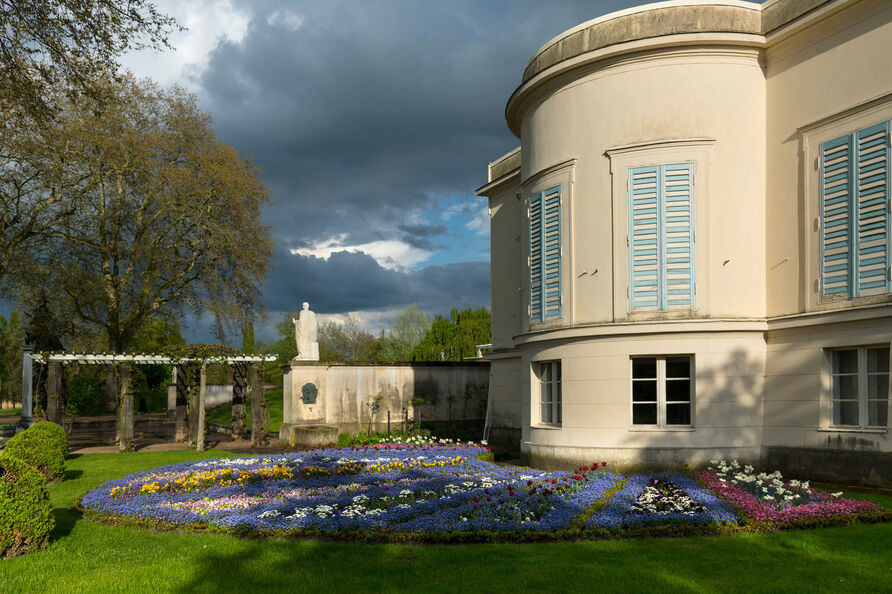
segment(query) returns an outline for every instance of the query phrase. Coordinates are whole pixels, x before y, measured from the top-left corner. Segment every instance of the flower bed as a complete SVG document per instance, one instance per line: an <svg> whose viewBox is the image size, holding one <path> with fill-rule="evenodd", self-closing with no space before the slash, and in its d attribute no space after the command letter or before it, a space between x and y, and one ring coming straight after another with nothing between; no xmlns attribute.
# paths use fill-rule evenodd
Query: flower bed
<svg viewBox="0 0 892 594"><path fill-rule="evenodd" d="M553 532L563 530L615 486L619 476L587 466L570 473L501 467L476 459L488 450L472 446L419 446L389 445L373 447L317 450L273 456L205 461L164 467L104 484L83 497L81 504L88 516L102 519L131 521L147 525L173 527L201 526L228 531L285 534L308 532L442 533L447 532Z"/></svg>
<svg viewBox="0 0 892 594"><path fill-rule="evenodd" d="M106 483L82 497L81 506L88 518L154 527L208 529L242 534L321 535L366 539L485 540L492 538L544 539L653 532L678 534L734 531L744 522L757 529L865 519L885 519L883 509L871 503L851 500L811 490L807 482L783 481L779 473L755 474L752 468L721 462L697 475L700 483L679 474L617 475L596 464L568 472L497 466L481 459L489 450L473 445L434 444L430 445L385 444L365 447L320 449L277 455L203 461L167 466Z"/></svg>
<svg viewBox="0 0 892 594"><path fill-rule="evenodd" d="M757 522L792 525L814 523L827 523L841 519L860 517L881 519L884 515L883 508L870 502L842 498L840 493L829 494L811 489L808 481L784 480L780 472L758 473L750 466L742 466L735 461L728 462L713 460L710 467L698 474L698 479L721 498L735 507L746 519Z"/></svg>
<svg viewBox="0 0 892 594"><path fill-rule="evenodd" d="M704 525L709 524L718 525L734 523L738 519L731 508L708 491L689 478L676 474L660 475L634 475L626 479L625 484L609 501L605 507L593 515L586 523L587 528L598 528L613 531L624 528L670 524Z"/></svg>

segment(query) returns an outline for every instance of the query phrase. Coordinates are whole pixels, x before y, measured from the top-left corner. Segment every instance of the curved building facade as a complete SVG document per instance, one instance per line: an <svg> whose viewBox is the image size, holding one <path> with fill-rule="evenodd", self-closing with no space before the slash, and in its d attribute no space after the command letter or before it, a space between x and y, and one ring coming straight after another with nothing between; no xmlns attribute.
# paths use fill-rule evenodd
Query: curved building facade
<svg viewBox="0 0 892 594"><path fill-rule="evenodd" d="M530 463L557 466L606 459L621 467L655 464L695 465L716 458L734 458L804 472L844 473L867 482L892 483L892 439L888 434L892 285L890 281L889 130L892 117L892 5L874 0L779 0L762 5L736 1L666 2L611 14L582 24L549 41L530 60L505 112L509 127L520 139L520 147L489 165L488 183L477 192L488 197L491 217L493 345L490 397L491 438L518 442Z"/></svg>

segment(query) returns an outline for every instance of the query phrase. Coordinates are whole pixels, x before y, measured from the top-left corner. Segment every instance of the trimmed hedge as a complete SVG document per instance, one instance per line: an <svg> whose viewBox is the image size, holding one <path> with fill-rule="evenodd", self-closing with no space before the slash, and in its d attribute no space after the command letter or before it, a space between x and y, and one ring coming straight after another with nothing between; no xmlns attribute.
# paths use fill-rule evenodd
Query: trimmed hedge
<svg viewBox="0 0 892 594"><path fill-rule="evenodd" d="M55 444L63 459L67 456L68 450L68 442L67 435L62 427L56 423L44 421L40 421L31 426L28 430L42 433L46 436L48 440Z"/></svg>
<svg viewBox="0 0 892 594"><path fill-rule="evenodd" d="M45 477L48 482L54 482L64 477L65 457L60 451L59 442L49 431L30 428L9 439L0 458L16 458L33 467Z"/></svg>
<svg viewBox="0 0 892 594"><path fill-rule="evenodd" d="M45 479L41 474L24 462L12 457L0 457L0 557L9 557L42 549L47 543L54 524L53 511Z"/></svg>

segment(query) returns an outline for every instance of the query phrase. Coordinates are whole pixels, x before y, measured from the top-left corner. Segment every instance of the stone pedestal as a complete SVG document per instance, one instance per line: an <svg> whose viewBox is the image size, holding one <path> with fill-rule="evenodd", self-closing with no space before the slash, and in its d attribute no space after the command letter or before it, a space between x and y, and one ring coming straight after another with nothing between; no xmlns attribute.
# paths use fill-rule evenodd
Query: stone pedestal
<svg viewBox="0 0 892 594"><path fill-rule="evenodd" d="M329 445L337 442L339 431L337 426L323 425L296 425L283 423L280 428L279 435L280 443L290 446L306 446L313 447Z"/></svg>

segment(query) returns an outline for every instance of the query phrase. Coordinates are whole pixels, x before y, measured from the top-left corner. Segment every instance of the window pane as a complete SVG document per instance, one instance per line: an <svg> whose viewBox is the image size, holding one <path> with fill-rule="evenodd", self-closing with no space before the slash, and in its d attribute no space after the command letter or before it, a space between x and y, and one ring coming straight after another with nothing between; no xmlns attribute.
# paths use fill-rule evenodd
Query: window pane
<svg viewBox="0 0 892 594"><path fill-rule="evenodd" d="M871 426L878 426L883 427L887 426L888 418L888 400L874 400L868 402L868 411L869 417L868 424Z"/></svg>
<svg viewBox="0 0 892 594"><path fill-rule="evenodd" d="M851 349L853 350L835 351L832 352L832 371L834 374L847 373L857 373L857 350Z"/></svg>
<svg viewBox="0 0 892 594"><path fill-rule="evenodd" d="M562 373L561 364L560 362L556 362L552 365L554 365L555 371L554 376L555 374L556 381L560 382L562 377Z"/></svg>
<svg viewBox="0 0 892 594"><path fill-rule="evenodd" d="M833 401L833 416L835 425L852 425L856 426L860 423L859 418L858 405L858 401Z"/></svg>
<svg viewBox="0 0 892 594"><path fill-rule="evenodd" d="M540 378L545 382L551 382L551 365L548 363L542 363L540 370Z"/></svg>
<svg viewBox="0 0 892 594"><path fill-rule="evenodd" d="M857 400L858 396L858 380L857 376L835 376L833 379L833 396L834 400L847 399L853 399Z"/></svg>
<svg viewBox="0 0 892 594"><path fill-rule="evenodd" d="M888 398L889 390L889 375L870 375L867 379L868 392L867 397L869 399L884 399Z"/></svg>
<svg viewBox="0 0 892 594"><path fill-rule="evenodd" d="M666 402L688 402L690 399L690 380L668 380L666 383Z"/></svg>
<svg viewBox="0 0 892 594"><path fill-rule="evenodd" d="M553 384L549 383L546 383L541 385L542 395L542 403L551 403L553 400Z"/></svg>
<svg viewBox="0 0 892 594"><path fill-rule="evenodd" d="M655 379L657 376L656 368L657 364L656 358L632 358L632 377L635 379L642 378L651 379Z"/></svg>
<svg viewBox="0 0 892 594"><path fill-rule="evenodd" d="M655 381L633 381L632 385L633 391L633 402L656 402L657 398L657 382Z"/></svg>
<svg viewBox="0 0 892 594"><path fill-rule="evenodd" d="M562 422L562 407L560 401L561 400L558 400L555 405L556 413L556 422L559 424L563 423Z"/></svg>
<svg viewBox="0 0 892 594"><path fill-rule="evenodd" d="M690 357L684 356L686 357L666 357L666 378L690 378Z"/></svg>
<svg viewBox="0 0 892 594"><path fill-rule="evenodd" d="M543 403L541 407L541 419L543 423L553 423L552 417L552 413L551 406L549 403Z"/></svg>
<svg viewBox="0 0 892 594"><path fill-rule="evenodd" d="M690 425L690 403L678 404L674 404L670 403L666 405L666 421L667 425Z"/></svg>
<svg viewBox="0 0 892 594"><path fill-rule="evenodd" d="M656 404L633 404L633 424L640 425L655 425L657 422L657 408Z"/></svg>
<svg viewBox="0 0 892 594"><path fill-rule="evenodd" d="M871 348L867 350L867 373L889 373L889 358L890 352L889 348Z"/></svg>

